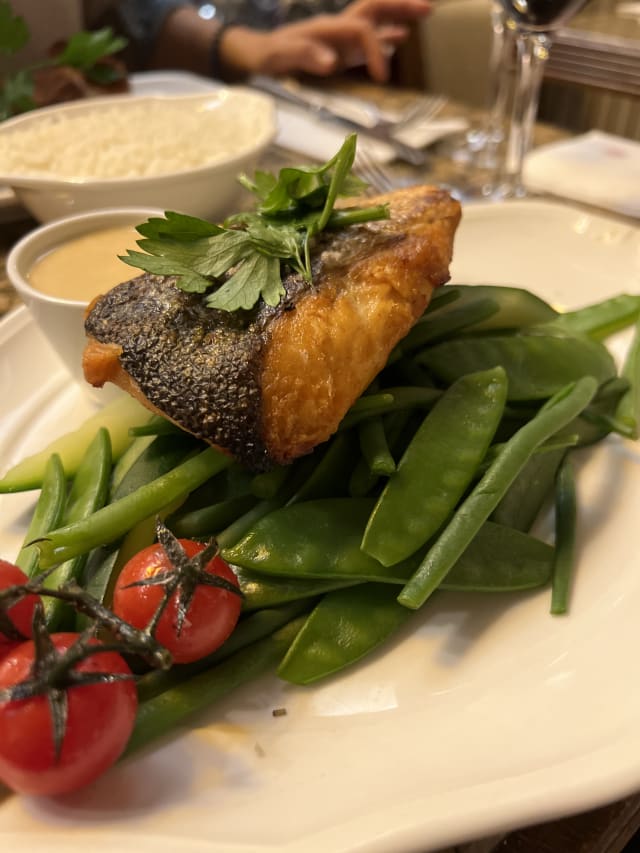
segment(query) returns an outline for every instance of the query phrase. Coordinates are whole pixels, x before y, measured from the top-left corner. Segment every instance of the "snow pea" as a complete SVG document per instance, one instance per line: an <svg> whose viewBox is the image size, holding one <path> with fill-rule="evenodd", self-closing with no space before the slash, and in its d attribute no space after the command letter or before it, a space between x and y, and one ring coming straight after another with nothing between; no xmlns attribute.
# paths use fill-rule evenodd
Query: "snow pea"
<svg viewBox="0 0 640 853"><path fill-rule="evenodd" d="M533 419L514 434L495 461L469 495L460 505L398 597L399 602L410 608L419 608L444 579L449 571L495 508L537 447L572 420L588 405L597 391L598 383L594 377L586 376L558 392L544 405Z"/></svg>
<svg viewBox="0 0 640 853"><path fill-rule="evenodd" d="M87 518L76 521L50 532L46 538L38 542L41 568L50 568L65 560L88 552L94 548L117 540L135 524L152 515L181 498L232 463L231 459L213 448L208 448L196 456L188 459L166 474L141 487L134 492L102 508Z"/></svg>
<svg viewBox="0 0 640 853"><path fill-rule="evenodd" d="M601 340L618 331L634 323L640 314L640 295L621 294L573 311L562 313L545 326L552 330L560 330L567 334L574 335L585 334L597 340Z"/></svg>
<svg viewBox="0 0 640 853"><path fill-rule="evenodd" d="M411 612L397 603L394 590L383 584L367 584L335 591L324 596L311 613L288 650L277 672L282 679L298 685L308 684L335 673L359 660L380 645L407 622Z"/></svg>
<svg viewBox="0 0 640 853"><path fill-rule="evenodd" d="M277 606L301 599L313 598L335 589L362 582L358 580L332 578L327 580L311 578L283 577L254 573L238 566L232 566L237 577L243 594L243 611L248 612Z"/></svg>
<svg viewBox="0 0 640 853"><path fill-rule="evenodd" d="M486 521L479 529L469 546L464 550L441 583L438 589L475 592L513 592L536 588L548 584L551 577L555 550L552 546L526 533L504 525Z"/></svg>
<svg viewBox="0 0 640 853"><path fill-rule="evenodd" d="M517 476L491 515L492 521L523 531L529 531L538 516L545 501L553 492L556 473L566 452L565 447L542 453L534 453Z"/></svg>
<svg viewBox="0 0 640 853"><path fill-rule="evenodd" d="M392 354L392 360L396 360L398 354L405 354L422 348L427 345L456 335L489 331L519 329L552 321L559 315L546 301L521 288L489 285L451 285L445 289L457 297L440 306L435 300L408 334L398 345Z"/></svg>
<svg viewBox="0 0 640 853"><path fill-rule="evenodd" d="M555 615L566 613L568 606L569 592L575 557L575 541L577 506L573 468L569 458L565 458L557 473L556 479L555 502L555 557L552 578L552 592L550 612Z"/></svg>
<svg viewBox="0 0 640 853"><path fill-rule="evenodd" d="M619 405L630 387L628 380L622 377L615 377L601 385L595 398L576 419L556 436L559 441L568 434L577 436L577 446L585 446L595 443L603 439L616 427L623 427L628 431L627 438L633 431L631 426L625 418L619 416Z"/></svg>
<svg viewBox="0 0 640 853"><path fill-rule="evenodd" d="M88 447L73 479L69 495L66 501L61 521L65 526L85 522L97 510L104 506L107 499L112 466L111 444L110 435L106 428L101 427ZM73 579L77 579L83 570L86 560L86 554L74 556L64 562L46 577L44 581L45 587L53 589ZM73 617L73 612L61 600L45 597L44 604L47 626L51 630L60 630L66 616Z"/></svg>
<svg viewBox="0 0 640 853"><path fill-rule="evenodd" d="M454 303L444 306L442 310L436 310L435 314L438 318L457 311L462 306L476 305L490 299L497 307L497 311L472 327L473 332L482 331L516 329L534 326L552 321L558 316L558 312L544 300L524 288L488 284L468 285L449 285L446 290L455 290L459 297ZM429 309L424 316L425 321L431 312ZM437 309L437 302L432 306Z"/></svg>
<svg viewBox="0 0 640 853"><path fill-rule="evenodd" d="M424 314L407 335L397 345L389 357L389 363L393 363L405 354L412 352L436 341L442 340L476 326L499 312L499 306L496 300L489 298L482 298L472 301L463 300L452 308L443 309L433 314Z"/></svg>
<svg viewBox="0 0 640 853"><path fill-rule="evenodd" d="M270 635L236 652L212 668L185 681L140 704L138 710L135 726L124 754L129 755L169 732L191 716L209 707L217 700L227 695L236 688L271 670L276 669L304 622L304 617L298 617Z"/></svg>
<svg viewBox="0 0 640 853"><path fill-rule="evenodd" d="M619 402L616 409L616 417L630 428L631 436L636 440L640 434L640 320L636 324L632 342L627 354L621 371L622 375L629 383L629 388Z"/></svg>
<svg viewBox="0 0 640 853"><path fill-rule="evenodd" d="M508 397L509 401L547 399L569 383L586 376L593 376L600 384L616 375L616 366L608 350L600 343L585 337L569 337L546 334L517 334L513 335L491 335L446 341L423 351L415 358L423 363L443 382L450 383L471 371L487 369L498 364L504 368L508 377Z"/></svg>
<svg viewBox="0 0 640 853"><path fill-rule="evenodd" d="M222 557L232 564L262 574L297 577L301 578L371 580L386 582L398 582L406 578L417 564L416 559L389 567L382 566L379 561L359 549L362 535L374 502L369 498L335 498L298 503L277 509L257 521L240 540L228 547L222 547Z"/></svg>
<svg viewBox="0 0 640 853"><path fill-rule="evenodd" d="M308 601L300 601L284 606L260 610L240 620L233 632L220 648L208 656L190 664L176 665L168 670L154 670L142 676L137 682L138 697L140 702L145 702L199 674L208 670L242 649L272 634L303 613L307 613L315 602L315 599Z"/></svg>
<svg viewBox="0 0 640 853"><path fill-rule="evenodd" d="M170 435L158 435L143 449L120 479L117 485L111 487L110 502L114 502L132 493L142 486L170 471L195 451L204 447L203 443L185 433Z"/></svg>
<svg viewBox="0 0 640 853"><path fill-rule="evenodd" d="M490 444L502 415L507 393L507 376L500 366L488 370L463 376L451 385L424 420L400 460L396 473L390 477L373 510L364 533L361 548L386 566L395 564L411 555L432 537L450 515L470 483Z"/></svg>
<svg viewBox="0 0 640 853"><path fill-rule="evenodd" d="M260 606L291 600L294 596L319 594L337 584L343 585L370 581L400 585L406 583L422 560L426 549L392 567L385 567L358 548L363 531L374 503L373 499L337 499L316 501L285 507L263 518L233 548L223 549L223 555L235 568L246 596L245 607ZM442 588L473 590L517 590L541 585L549 580L551 568L550 547L526 534L486 521L442 583Z"/></svg>
<svg viewBox="0 0 640 853"><path fill-rule="evenodd" d="M32 577L39 571L38 556L38 551L35 545L30 544L35 540L45 535L59 524L61 520L67 493L67 484L60 456L54 452L50 457L45 467L40 494L25 537L21 548L15 560L15 564L20 567L28 577Z"/></svg>

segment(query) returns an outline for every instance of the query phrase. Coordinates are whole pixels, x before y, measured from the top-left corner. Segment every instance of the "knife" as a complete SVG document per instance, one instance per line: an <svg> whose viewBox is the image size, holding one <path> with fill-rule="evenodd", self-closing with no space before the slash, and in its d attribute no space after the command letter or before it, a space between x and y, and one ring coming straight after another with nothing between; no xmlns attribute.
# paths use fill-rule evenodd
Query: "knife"
<svg viewBox="0 0 640 853"><path fill-rule="evenodd" d="M352 110L339 111L328 105L320 94L317 98L293 90L272 78L258 75L250 79L250 85L284 101L307 111L311 110L315 116L323 120L342 123L348 128L357 131L363 135L382 141L391 147L398 158L414 166L423 166L427 161L429 155L422 149L411 146L393 137L390 126L372 126L371 122L359 121Z"/></svg>

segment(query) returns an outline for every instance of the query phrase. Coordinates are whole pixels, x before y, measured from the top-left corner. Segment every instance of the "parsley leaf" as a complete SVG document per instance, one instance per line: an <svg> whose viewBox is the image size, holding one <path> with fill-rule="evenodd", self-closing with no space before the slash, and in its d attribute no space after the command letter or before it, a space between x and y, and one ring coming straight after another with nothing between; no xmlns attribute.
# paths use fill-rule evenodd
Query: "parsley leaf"
<svg viewBox="0 0 640 853"><path fill-rule="evenodd" d="M68 65L83 71L90 71L100 59L113 54L123 49L128 42L125 38L114 35L111 28L107 27L93 32L80 31L71 36L63 50L55 58L55 65Z"/></svg>
<svg viewBox="0 0 640 853"><path fill-rule="evenodd" d="M28 42L29 36L29 31L26 23L23 17L14 14L11 4L6 0L0 0L0 54L10 55L20 50Z"/></svg>
<svg viewBox="0 0 640 853"><path fill-rule="evenodd" d="M142 252L129 251L122 261L151 273L177 277L177 286L186 291L205 294L204 302L207 306L225 311L250 310L261 300L274 307L286 292L281 278L283 265L298 272L308 281L312 280L310 253L312 240L326 228L340 228L374 219L389 218L387 205L333 210L338 196L358 194L367 185L351 174L356 152L356 135L349 135L335 156L321 166L283 168L277 176L257 170L252 181L243 175L238 180L257 197L256 210L231 216L220 226L175 212L166 212L164 219L154 217L136 228L143 238L137 242Z"/></svg>

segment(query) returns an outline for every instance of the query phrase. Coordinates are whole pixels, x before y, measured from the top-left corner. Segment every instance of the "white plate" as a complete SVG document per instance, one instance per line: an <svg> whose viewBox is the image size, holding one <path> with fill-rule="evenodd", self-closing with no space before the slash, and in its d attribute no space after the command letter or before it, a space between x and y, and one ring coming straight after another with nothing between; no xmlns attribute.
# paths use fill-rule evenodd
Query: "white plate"
<svg viewBox="0 0 640 853"><path fill-rule="evenodd" d="M640 454L634 445L612 440L585 454L580 472L580 563L569 617L550 617L548 591L515 596L438 594L396 642L348 673L313 688L292 688L268 677L235 693L165 745L113 769L92 789L53 803L8 797L0 805L0 848L28 853L95 851L245 853L399 853L425 850L591 807L640 788L640 691L636 686L640 568L636 514L640 499ZM564 306L577 306L623 290L640 292L640 232L625 225L548 202L516 203L468 208L457 241L453 281L519 283ZM44 343L22 311L0 326L1 458L6 464L72 426L77 415L90 410L80 390L67 387ZM0 499L0 552L11 559L22 535L33 496L5 496ZM276 707L286 707L286 716L272 716Z"/></svg>

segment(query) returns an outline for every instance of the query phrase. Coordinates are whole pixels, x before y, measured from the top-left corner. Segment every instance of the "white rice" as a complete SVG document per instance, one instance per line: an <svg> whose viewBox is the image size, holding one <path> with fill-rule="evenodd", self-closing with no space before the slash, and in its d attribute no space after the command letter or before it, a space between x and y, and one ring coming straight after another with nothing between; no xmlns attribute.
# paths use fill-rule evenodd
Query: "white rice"
<svg viewBox="0 0 640 853"><path fill-rule="evenodd" d="M153 176L182 171L218 162L252 148L257 138L264 134L266 114L263 102L232 97L222 101L212 109L168 100L128 101L124 95L122 103L96 104L81 110L50 114L42 113L38 118L0 134L0 174L81 179L92 178L102 179Z"/></svg>

